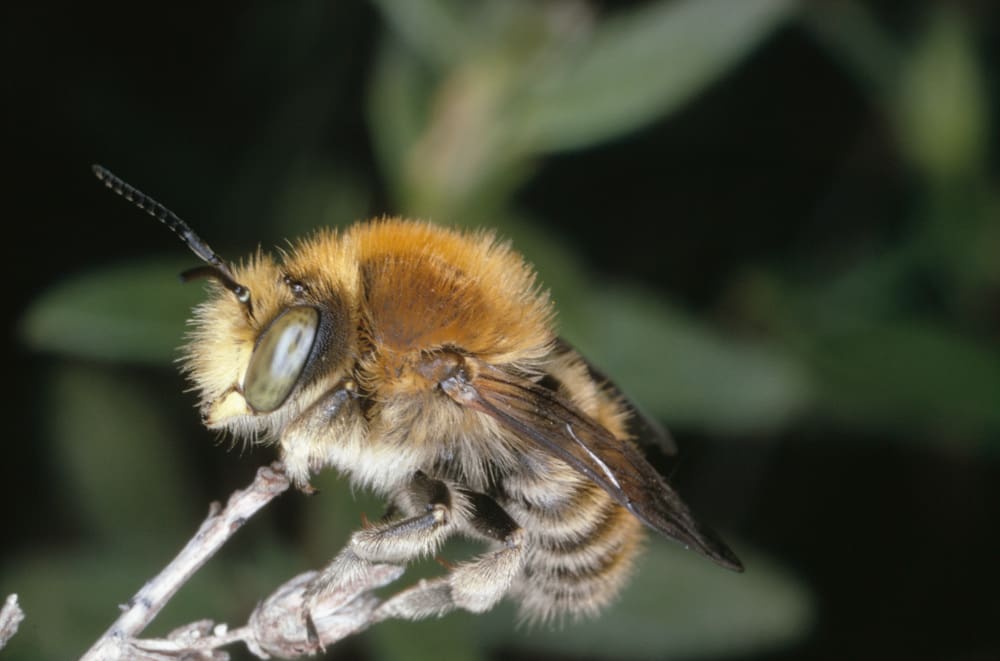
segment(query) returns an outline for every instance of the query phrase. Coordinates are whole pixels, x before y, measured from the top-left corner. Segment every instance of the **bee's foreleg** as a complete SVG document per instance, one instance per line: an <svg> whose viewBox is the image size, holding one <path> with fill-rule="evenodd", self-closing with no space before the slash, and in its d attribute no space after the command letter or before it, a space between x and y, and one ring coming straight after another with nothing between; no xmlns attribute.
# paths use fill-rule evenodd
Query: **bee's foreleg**
<svg viewBox="0 0 1000 661"><path fill-rule="evenodd" d="M508 591L523 562L523 530L500 505L487 495L462 489L459 494L466 505L466 521L475 533L501 543L500 548L458 565L448 575L432 580L425 580L395 595L379 606L375 613L376 620L393 618L418 619L430 616L439 616L458 607L473 612L483 612L493 607Z"/></svg>

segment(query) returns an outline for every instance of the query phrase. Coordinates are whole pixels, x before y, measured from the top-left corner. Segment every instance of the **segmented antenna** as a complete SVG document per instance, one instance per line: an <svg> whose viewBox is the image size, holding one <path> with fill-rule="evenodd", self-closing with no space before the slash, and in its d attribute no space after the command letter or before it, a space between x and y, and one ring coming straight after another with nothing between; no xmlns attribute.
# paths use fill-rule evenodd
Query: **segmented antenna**
<svg viewBox="0 0 1000 661"><path fill-rule="evenodd" d="M207 276L216 277L224 287L232 292L241 303L245 304L252 316L252 309L249 289L235 281L229 268L217 253L203 240L181 219L173 212L152 198L129 184L102 166L94 163L92 170L97 178L110 189L167 226L201 259L207 263L209 267L198 267L185 272L181 277L185 280Z"/></svg>

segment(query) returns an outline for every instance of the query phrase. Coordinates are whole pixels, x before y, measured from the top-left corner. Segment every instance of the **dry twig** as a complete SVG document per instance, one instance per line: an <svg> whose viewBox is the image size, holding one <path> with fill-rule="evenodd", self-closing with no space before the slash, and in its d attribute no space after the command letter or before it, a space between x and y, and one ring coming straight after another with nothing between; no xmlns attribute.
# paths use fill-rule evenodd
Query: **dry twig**
<svg viewBox="0 0 1000 661"><path fill-rule="evenodd" d="M23 611L18 604L18 599L16 594L12 594L7 597L3 606L0 610L0 649L1 651L18 630L19 625L25 616Z"/></svg>
<svg viewBox="0 0 1000 661"><path fill-rule="evenodd" d="M303 573L287 582L257 606L245 626L230 630L226 625L204 620L177 629L163 639L138 639L141 633L177 591L253 514L290 486L280 463L259 470L253 483L247 489L233 493L224 509L214 502L208 516L195 535L170 564L157 576L145 584L123 608L123 613L81 659L88 661L130 659L225 659L229 656L217 648L241 641L259 658L274 656L289 658L312 653L368 626L379 600L370 591L394 581L404 569L394 565L375 565L365 575L331 588L307 613L304 606L304 593L316 572Z"/></svg>

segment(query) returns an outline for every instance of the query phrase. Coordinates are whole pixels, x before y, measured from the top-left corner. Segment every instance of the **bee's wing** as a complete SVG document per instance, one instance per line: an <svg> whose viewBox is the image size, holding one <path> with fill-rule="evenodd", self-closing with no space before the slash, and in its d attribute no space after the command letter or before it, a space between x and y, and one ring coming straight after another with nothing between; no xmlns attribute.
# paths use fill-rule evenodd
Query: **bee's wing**
<svg viewBox="0 0 1000 661"><path fill-rule="evenodd" d="M604 373L577 350L567 341L561 337L556 340L556 351L575 354L586 367L592 379L603 386L606 391L621 402L627 409L629 413L628 433L641 445L655 446L668 456L676 455L678 450L676 443L670 432L656 420L647 414Z"/></svg>
<svg viewBox="0 0 1000 661"><path fill-rule="evenodd" d="M606 429L558 394L527 379L481 363L478 375L470 379L464 372L441 381L441 388L457 402L491 416L517 435L536 444L568 464L592 480L646 524L668 536L694 548L724 567L740 571L743 566L730 549L712 532L698 523L681 499L631 443L617 439Z"/></svg>

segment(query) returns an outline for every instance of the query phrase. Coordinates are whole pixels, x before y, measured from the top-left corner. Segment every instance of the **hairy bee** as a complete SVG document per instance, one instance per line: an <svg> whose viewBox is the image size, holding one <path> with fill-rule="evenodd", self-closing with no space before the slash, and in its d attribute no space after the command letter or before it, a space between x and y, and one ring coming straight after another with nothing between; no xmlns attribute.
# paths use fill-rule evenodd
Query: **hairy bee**
<svg viewBox="0 0 1000 661"><path fill-rule="evenodd" d="M421 222L387 219L356 224L343 232L321 231L295 245L278 259L259 252L242 265L228 265L174 214L97 165L94 173L109 187L170 226L205 263L185 276L209 276L217 285L209 299L197 308L182 364L199 394L204 424L244 439L277 445L289 476L304 490L312 473L330 466L389 500L387 517L354 533L348 546L318 578L310 594L317 595L347 572L362 571L372 563L404 563L434 552L446 538L457 533L493 542L495 549L386 599L377 616L417 619L461 608L476 612L488 610L507 594L519 600L523 617L542 620L564 614L593 614L615 597L625 581L646 526L691 547L728 569L742 570L740 562L721 540L695 520L686 505L646 460L633 441L629 426L645 422L617 389L553 331L553 306L524 259L489 233L464 233ZM657 427L645 423L646 440L668 444L670 439Z"/></svg>

